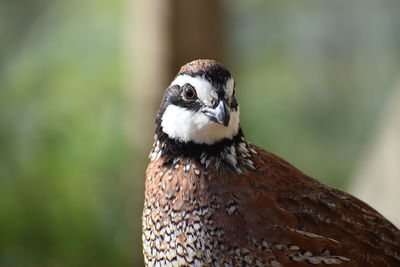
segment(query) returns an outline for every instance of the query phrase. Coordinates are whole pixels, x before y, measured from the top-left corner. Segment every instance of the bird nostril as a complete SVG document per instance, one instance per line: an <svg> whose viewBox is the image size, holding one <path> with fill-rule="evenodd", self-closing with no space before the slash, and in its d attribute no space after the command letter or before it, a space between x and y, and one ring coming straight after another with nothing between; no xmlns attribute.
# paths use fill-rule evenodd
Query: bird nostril
<svg viewBox="0 0 400 267"><path fill-rule="evenodd" d="M212 99L211 103L213 108L216 108L218 106L218 102L217 99L213 98L215 99Z"/></svg>

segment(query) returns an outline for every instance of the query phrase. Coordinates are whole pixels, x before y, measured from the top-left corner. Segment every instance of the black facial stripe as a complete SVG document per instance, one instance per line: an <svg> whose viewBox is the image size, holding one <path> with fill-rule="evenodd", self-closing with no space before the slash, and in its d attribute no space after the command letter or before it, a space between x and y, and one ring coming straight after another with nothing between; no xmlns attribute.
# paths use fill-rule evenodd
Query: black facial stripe
<svg viewBox="0 0 400 267"><path fill-rule="evenodd" d="M238 103L235 97L233 97L231 101L231 103L230 107L232 111L237 111L238 109Z"/></svg>
<svg viewBox="0 0 400 267"><path fill-rule="evenodd" d="M164 95L163 100L161 104L160 110L157 116L156 122L157 124L161 122L162 115L163 115L168 105L172 104L178 106L197 112L202 106L201 100L197 98L190 100L188 100L183 97L183 93L184 87L180 87L179 85L175 85L168 87Z"/></svg>
<svg viewBox="0 0 400 267"><path fill-rule="evenodd" d="M175 103L174 104L181 107L186 108L188 110L195 111L195 112L199 111L202 106L201 102L197 99L198 100L186 101L184 100L178 101Z"/></svg>
<svg viewBox="0 0 400 267"><path fill-rule="evenodd" d="M196 98L192 100L187 100L182 98L182 94L184 87L180 87L179 85L173 85L168 88L165 92L157 118L158 120L158 116L161 123L161 118L166 108L169 104L173 104L196 112L200 110L203 105L200 99ZM238 102L234 96L231 101L230 109L233 111L237 111L238 107ZM224 94L224 90L219 88L218 92L218 96L223 99L220 94ZM219 104L217 102L213 104Z"/></svg>
<svg viewBox="0 0 400 267"><path fill-rule="evenodd" d="M172 100L171 103L178 106L197 112L202 106L201 100L198 99L197 96L193 99L187 99L184 97L183 96L184 90L189 86L193 87L196 91L196 88L189 83L185 83L180 89L180 94L179 96L175 96L174 99L170 99Z"/></svg>
<svg viewBox="0 0 400 267"><path fill-rule="evenodd" d="M225 90L222 88L218 88L217 90L217 94L219 99L224 99L228 96L225 95Z"/></svg>

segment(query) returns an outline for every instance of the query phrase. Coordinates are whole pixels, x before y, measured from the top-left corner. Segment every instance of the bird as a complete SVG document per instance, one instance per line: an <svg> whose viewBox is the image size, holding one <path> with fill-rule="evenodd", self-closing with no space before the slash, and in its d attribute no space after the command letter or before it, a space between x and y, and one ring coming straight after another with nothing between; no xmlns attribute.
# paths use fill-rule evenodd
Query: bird
<svg viewBox="0 0 400 267"><path fill-rule="evenodd" d="M280 157L246 141L239 122L239 106L235 93L235 83L229 70L222 64L210 59L199 59L183 65L165 92L155 122L155 134L145 181L145 196L142 220L143 232L142 237L145 266L364 266L400 266L400 231L390 222L367 204L347 193L326 185L307 175Z"/></svg>

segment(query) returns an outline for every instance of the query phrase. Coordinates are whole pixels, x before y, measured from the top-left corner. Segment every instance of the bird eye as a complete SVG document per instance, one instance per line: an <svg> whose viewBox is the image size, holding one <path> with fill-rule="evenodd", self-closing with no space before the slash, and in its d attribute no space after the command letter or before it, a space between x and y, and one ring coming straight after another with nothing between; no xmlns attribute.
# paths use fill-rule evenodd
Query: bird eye
<svg viewBox="0 0 400 267"><path fill-rule="evenodd" d="M184 95L185 98L191 100L195 98L196 97L196 93L194 88L189 84L185 84L183 87L183 91Z"/></svg>

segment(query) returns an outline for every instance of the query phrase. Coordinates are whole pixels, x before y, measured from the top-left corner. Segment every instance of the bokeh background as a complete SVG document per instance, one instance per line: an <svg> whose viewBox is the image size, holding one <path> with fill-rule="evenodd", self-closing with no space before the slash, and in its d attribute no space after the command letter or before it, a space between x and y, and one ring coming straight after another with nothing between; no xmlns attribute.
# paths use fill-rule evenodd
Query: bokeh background
<svg viewBox="0 0 400 267"><path fill-rule="evenodd" d="M236 79L237 93L241 109L241 125L248 140L281 156L308 174L330 185L353 192L398 223L400 186L400 1L345 0L333 1L276 1L158 0L140 1L117 0L51 1L1 0L0 5L0 267L27 266L142 266L141 241L141 209L143 204L144 174L153 135L153 121L164 89L182 64L196 58L215 58L228 66Z"/></svg>

